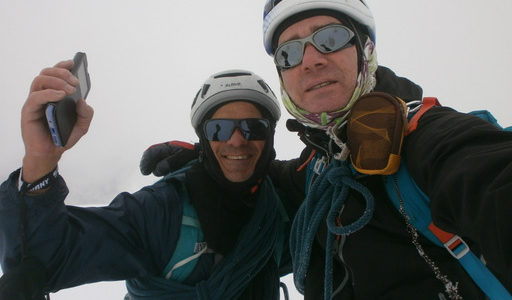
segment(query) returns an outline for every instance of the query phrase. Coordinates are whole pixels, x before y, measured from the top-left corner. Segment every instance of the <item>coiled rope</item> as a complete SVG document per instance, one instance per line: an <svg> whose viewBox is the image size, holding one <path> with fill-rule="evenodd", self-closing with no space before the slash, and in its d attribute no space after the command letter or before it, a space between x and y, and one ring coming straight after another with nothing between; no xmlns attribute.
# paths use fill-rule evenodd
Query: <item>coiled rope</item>
<svg viewBox="0 0 512 300"><path fill-rule="evenodd" d="M374 207L374 199L370 191L366 187L355 180L352 172L349 168L346 161L333 160L318 177L313 184L305 200L299 209L292 225L290 241L290 247L292 258L295 285L300 292L304 293L304 283L309 264L313 241L321 222L325 219L328 230L326 240L325 257L324 299L331 299L333 282L332 284L333 272L332 267L333 243L336 235L346 236L363 228L372 218ZM337 219L339 214L347 199L351 189L356 191L363 195L367 206L360 218L351 224L343 226L337 226Z"/></svg>

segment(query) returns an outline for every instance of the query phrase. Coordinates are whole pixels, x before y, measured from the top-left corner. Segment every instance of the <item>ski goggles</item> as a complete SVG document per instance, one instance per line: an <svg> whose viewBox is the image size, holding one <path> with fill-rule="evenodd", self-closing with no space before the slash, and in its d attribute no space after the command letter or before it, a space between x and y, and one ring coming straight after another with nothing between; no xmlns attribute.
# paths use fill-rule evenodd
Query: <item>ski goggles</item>
<svg viewBox="0 0 512 300"><path fill-rule="evenodd" d="M266 140L270 134L270 123L267 119L249 118L247 119L211 119L206 121L204 125L204 132L208 141L228 141L237 128L246 140Z"/></svg>
<svg viewBox="0 0 512 300"><path fill-rule="evenodd" d="M276 66L282 69L287 69L292 68L298 65L302 62L306 43L309 43L315 47L321 53L326 54L341 50L349 47L353 45L352 41L355 35L349 28L339 24L332 24L321 28L305 38L293 40L283 43L276 49L274 59Z"/></svg>

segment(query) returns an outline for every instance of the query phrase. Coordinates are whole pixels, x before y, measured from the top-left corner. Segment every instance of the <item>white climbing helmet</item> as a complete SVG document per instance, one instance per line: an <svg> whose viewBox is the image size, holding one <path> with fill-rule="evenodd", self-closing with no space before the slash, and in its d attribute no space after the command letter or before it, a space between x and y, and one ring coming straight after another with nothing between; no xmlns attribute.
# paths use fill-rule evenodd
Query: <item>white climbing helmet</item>
<svg viewBox="0 0 512 300"><path fill-rule="evenodd" d="M191 113L191 122L196 131L197 131L205 116L213 109L217 107L221 104L237 100L244 100L254 103L267 110L271 117L273 122L277 122L280 117L280 108L279 103L274 93L266 82L260 77L252 72L244 70L227 70L214 74L208 78L198 92L192 104Z"/></svg>
<svg viewBox="0 0 512 300"><path fill-rule="evenodd" d="M269 55L273 56L274 49L275 45L272 45L276 31L284 21L293 16L307 11L318 10L326 10L338 12L351 18L362 25L367 29L371 39L375 42L375 24L373 16L367 4L362 0L267 0L264 8L263 21L263 31L264 45L266 50Z"/></svg>

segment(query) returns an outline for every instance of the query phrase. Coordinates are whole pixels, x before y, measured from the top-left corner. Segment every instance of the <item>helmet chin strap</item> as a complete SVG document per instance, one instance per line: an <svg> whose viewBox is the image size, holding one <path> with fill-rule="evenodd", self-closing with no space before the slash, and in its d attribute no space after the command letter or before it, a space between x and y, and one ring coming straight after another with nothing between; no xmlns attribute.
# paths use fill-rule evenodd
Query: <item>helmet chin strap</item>
<svg viewBox="0 0 512 300"><path fill-rule="evenodd" d="M307 126L324 130L328 130L329 128L341 125L346 118L352 106L358 98L372 91L376 84L375 72L376 72L378 65L375 44L368 37L362 52L363 59L360 68L355 89L347 105L336 111L331 112L313 113L297 106L290 97L284 88L281 74L279 73L280 77L282 101L285 107L290 114L295 117L298 121Z"/></svg>

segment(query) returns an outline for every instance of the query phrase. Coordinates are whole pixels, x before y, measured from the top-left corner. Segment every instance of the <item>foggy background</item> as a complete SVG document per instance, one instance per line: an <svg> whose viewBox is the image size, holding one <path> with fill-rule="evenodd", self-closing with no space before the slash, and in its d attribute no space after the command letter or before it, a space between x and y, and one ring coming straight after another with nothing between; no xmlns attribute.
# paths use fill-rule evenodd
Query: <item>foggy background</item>
<svg viewBox="0 0 512 300"><path fill-rule="evenodd" d="M279 84L277 74L271 58L267 56L262 44L262 0L181 1L161 0L142 1L124 0L78 0L14 1L0 0L0 136L1 140L0 173L3 182L11 172L20 167L24 151L20 130L20 110L27 96L32 79L43 69L65 59L71 59L76 51L87 52L92 85L87 101L96 111L89 133L70 151L65 153L59 164L60 173L66 179L70 192L66 202L73 205L105 205L121 191L133 192L158 179L152 176L141 176L138 167L140 156L149 145L173 139L195 142L197 138L190 124L189 115L192 100L203 81L211 74L225 69L238 68L251 70L264 78L279 96ZM489 109L503 125L512 125L510 98L511 91L510 78L512 37L510 33L512 1L440 0L367 0L377 23L377 51L379 63L423 86L424 96L437 96L442 104L466 112L477 109ZM94 284L62 291L52 295L52 299L122 299L125 293L124 282ZM289 116L282 107L283 115L276 134L275 145L279 160L297 157L303 146L297 137L284 128L285 121ZM292 291L293 282L288 275L285 280ZM291 291L293 300L302 298L297 292Z"/></svg>

